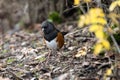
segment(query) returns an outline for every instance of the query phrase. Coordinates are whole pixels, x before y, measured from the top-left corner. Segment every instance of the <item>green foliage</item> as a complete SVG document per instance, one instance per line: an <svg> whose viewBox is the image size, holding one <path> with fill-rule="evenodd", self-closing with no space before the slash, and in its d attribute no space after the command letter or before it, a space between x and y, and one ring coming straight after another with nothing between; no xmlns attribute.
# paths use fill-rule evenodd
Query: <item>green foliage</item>
<svg viewBox="0 0 120 80"><path fill-rule="evenodd" d="M114 29L118 27L115 23L113 26L110 27L113 29Z"/></svg>
<svg viewBox="0 0 120 80"><path fill-rule="evenodd" d="M7 60L7 64L9 64L15 61L16 60L12 58L8 58Z"/></svg>
<svg viewBox="0 0 120 80"><path fill-rule="evenodd" d="M1 51L1 54L4 54L8 52L10 50L5 49Z"/></svg>
<svg viewBox="0 0 120 80"><path fill-rule="evenodd" d="M37 59L39 62L42 62L46 60L46 58L45 57L41 57Z"/></svg>
<svg viewBox="0 0 120 80"><path fill-rule="evenodd" d="M50 12L48 17L50 21L57 23L61 23L62 22L62 18L60 17L59 13L54 11L55 12Z"/></svg>
<svg viewBox="0 0 120 80"><path fill-rule="evenodd" d="M20 67L25 66L23 65L25 64L21 63L17 65Z"/></svg>

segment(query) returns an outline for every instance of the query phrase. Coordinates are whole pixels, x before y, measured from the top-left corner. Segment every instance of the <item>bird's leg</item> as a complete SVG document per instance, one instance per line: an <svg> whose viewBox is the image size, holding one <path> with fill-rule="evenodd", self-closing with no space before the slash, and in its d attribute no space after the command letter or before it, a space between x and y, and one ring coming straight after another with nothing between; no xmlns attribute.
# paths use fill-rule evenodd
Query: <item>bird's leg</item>
<svg viewBox="0 0 120 80"><path fill-rule="evenodd" d="M63 54L61 48L58 52L59 57L62 56L63 56Z"/></svg>
<svg viewBox="0 0 120 80"><path fill-rule="evenodd" d="M50 58L50 56L52 52L53 51L49 49L49 50L46 60L45 64L47 65Z"/></svg>
<svg viewBox="0 0 120 80"><path fill-rule="evenodd" d="M60 48L57 52L58 57L57 55L57 61L60 62L60 59L63 55L64 57L62 50Z"/></svg>
<svg viewBox="0 0 120 80"><path fill-rule="evenodd" d="M46 62L47 64L49 60L51 55L56 54L58 52L56 50L52 49L50 51L50 48L47 56Z"/></svg>

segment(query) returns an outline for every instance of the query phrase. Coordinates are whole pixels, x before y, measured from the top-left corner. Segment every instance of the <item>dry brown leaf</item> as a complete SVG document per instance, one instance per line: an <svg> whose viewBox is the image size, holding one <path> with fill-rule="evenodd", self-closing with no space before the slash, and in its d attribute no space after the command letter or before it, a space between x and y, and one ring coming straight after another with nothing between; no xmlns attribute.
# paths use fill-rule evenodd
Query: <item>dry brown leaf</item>
<svg viewBox="0 0 120 80"><path fill-rule="evenodd" d="M79 57L84 56L87 54L87 47L83 47L80 49L78 49L78 51L76 55L75 56L75 57Z"/></svg>

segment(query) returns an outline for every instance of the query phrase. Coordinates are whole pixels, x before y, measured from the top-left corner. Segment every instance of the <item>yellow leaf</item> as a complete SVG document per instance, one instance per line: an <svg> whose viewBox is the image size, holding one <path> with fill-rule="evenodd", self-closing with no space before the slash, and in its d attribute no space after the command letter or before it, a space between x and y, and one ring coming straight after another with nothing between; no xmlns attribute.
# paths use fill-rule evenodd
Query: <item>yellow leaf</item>
<svg viewBox="0 0 120 80"><path fill-rule="evenodd" d="M104 20L105 14L104 15L103 10L99 8L94 8L90 9L90 11L88 13L88 18L91 18L89 20L91 24L98 23L103 24L103 25L107 23L105 19Z"/></svg>
<svg viewBox="0 0 120 80"><path fill-rule="evenodd" d="M104 25L108 23L107 22L104 18L97 18L96 24L97 23Z"/></svg>
<svg viewBox="0 0 120 80"><path fill-rule="evenodd" d="M76 55L74 56L76 57L85 56L87 53L87 47L84 47L79 50L78 51Z"/></svg>
<svg viewBox="0 0 120 80"><path fill-rule="evenodd" d="M119 0L112 2L111 6L110 4L109 10L112 11L114 10L116 6L120 6L120 0Z"/></svg>
<svg viewBox="0 0 120 80"><path fill-rule="evenodd" d="M106 15L102 12L104 11L100 8L92 8L91 10L90 8L89 14L93 17L104 17Z"/></svg>
<svg viewBox="0 0 120 80"><path fill-rule="evenodd" d="M80 4L80 0L74 0L74 5L79 5Z"/></svg>
<svg viewBox="0 0 120 80"><path fill-rule="evenodd" d="M94 32L98 30L101 30L99 31L103 30L103 26L101 25L100 25L94 24L96 25L91 25L89 29L90 32Z"/></svg>
<svg viewBox="0 0 120 80"><path fill-rule="evenodd" d="M112 74L112 69L111 68L106 70L106 75L108 76Z"/></svg>
<svg viewBox="0 0 120 80"><path fill-rule="evenodd" d="M94 54L98 55L101 51L103 47L102 44L98 43L95 45Z"/></svg>
<svg viewBox="0 0 120 80"><path fill-rule="evenodd" d="M80 17L78 24L79 27L83 27L85 23L85 16L83 15L81 16Z"/></svg>
<svg viewBox="0 0 120 80"><path fill-rule="evenodd" d="M99 39L104 39L105 35L103 31L101 30L97 30L95 33L96 37Z"/></svg>
<svg viewBox="0 0 120 80"><path fill-rule="evenodd" d="M91 2L91 0L84 0L84 2L89 3L87 2Z"/></svg>
<svg viewBox="0 0 120 80"><path fill-rule="evenodd" d="M91 23L91 17L88 13L86 16L85 14L85 24L88 25Z"/></svg>
<svg viewBox="0 0 120 80"><path fill-rule="evenodd" d="M120 6L120 0L116 3L118 3L118 6Z"/></svg>
<svg viewBox="0 0 120 80"><path fill-rule="evenodd" d="M99 18L97 17L95 18L93 18L90 20L91 24L97 24L98 23L104 25L107 23L105 19L104 18L100 18L99 16Z"/></svg>
<svg viewBox="0 0 120 80"><path fill-rule="evenodd" d="M105 13L104 15L103 11L98 15L101 17L105 17Z"/></svg>
<svg viewBox="0 0 120 80"><path fill-rule="evenodd" d="M94 8L90 9L90 10L87 14L80 16L80 19L78 24L79 26L80 27L84 25L87 25L99 23L103 25L107 23L105 19L104 20L105 14L104 15L103 10L99 8Z"/></svg>
<svg viewBox="0 0 120 80"><path fill-rule="evenodd" d="M108 76L112 75L112 69L110 68L108 69L107 69L104 75L103 80L108 80L109 77Z"/></svg>
<svg viewBox="0 0 120 80"><path fill-rule="evenodd" d="M110 49L110 43L106 40L102 40L103 47L108 50Z"/></svg>

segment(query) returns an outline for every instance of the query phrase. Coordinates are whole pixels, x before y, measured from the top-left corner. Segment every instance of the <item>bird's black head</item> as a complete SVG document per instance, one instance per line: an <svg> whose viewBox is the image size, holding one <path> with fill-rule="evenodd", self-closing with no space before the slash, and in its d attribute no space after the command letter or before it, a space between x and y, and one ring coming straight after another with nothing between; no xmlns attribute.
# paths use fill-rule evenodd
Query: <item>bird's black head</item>
<svg viewBox="0 0 120 80"><path fill-rule="evenodd" d="M55 29L54 24L52 22L48 21L44 21L41 26L42 28L42 32L43 30L44 34L48 34L54 31Z"/></svg>

